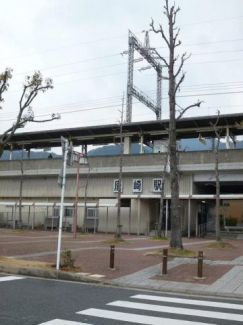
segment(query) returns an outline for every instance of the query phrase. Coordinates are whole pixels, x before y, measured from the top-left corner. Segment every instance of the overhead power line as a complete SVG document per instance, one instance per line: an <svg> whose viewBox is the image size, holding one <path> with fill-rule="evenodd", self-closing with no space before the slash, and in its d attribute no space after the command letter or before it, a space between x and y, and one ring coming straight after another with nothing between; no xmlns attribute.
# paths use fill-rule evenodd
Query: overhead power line
<svg viewBox="0 0 243 325"><path fill-rule="evenodd" d="M225 18L218 19L205 21L199 22L190 23L181 25L180 27L193 26L191 25L205 24L215 22L224 21L228 20L239 19L243 17L242 15L240 16Z"/></svg>

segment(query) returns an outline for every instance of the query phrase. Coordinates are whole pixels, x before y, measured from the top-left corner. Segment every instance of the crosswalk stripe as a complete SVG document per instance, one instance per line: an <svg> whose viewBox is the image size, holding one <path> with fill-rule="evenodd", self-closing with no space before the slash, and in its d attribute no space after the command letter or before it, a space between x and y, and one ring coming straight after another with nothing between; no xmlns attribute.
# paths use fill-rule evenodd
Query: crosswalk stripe
<svg viewBox="0 0 243 325"><path fill-rule="evenodd" d="M38 324L41 325L92 325L87 323L83 323L72 321L70 321L58 319L55 319L44 323Z"/></svg>
<svg viewBox="0 0 243 325"><path fill-rule="evenodd" d="M205 323L198 322L194 322L182 320L165 318L160 317L148 316L144 315L134 314L119 312L115 312L111 311L92 308L78 312L76 313L78 314L109 319L122 321L126 321L130 323L144 324L149 325L160 325L164 323L164 324L169 325L205 325ZM207 325L216 325L212 323L211 323L207 323Z"/></svg>
<svg viewBox="0 0 243 325"><path fill-rule="evenodd" d="M0 282L10 281L15 280L20 280L25 278L26 277L11 276L3 276L5 277L0 277Z"/></svg>
<svg viewBox="0 0 243 325"><path fill-rule="evenodd" d="M182 304L186 304L202 306L207 306L221 308L226 308L230 309L243 310L243 305L237 304L225 303L209 301L197 300L178 298L165 297L159 296L147 295L137 294L139 295L132 296L129 298L148 300L162 302L178 303Z"/></svg>
<svg viewBox="0 0 243 325"><path fill-rule="evenodd" d="M141 303L136 303L125 301L116 301L114 302L109 303L106 305L135 309L139 309L158 312L177 314L184 315L195 316L209 318L221 319L235 321L241 321L241 323L243 319L243 315L229 313L225 313L209 311L200 310L175 307L171 307L158 305L154 305Z"/></svg>

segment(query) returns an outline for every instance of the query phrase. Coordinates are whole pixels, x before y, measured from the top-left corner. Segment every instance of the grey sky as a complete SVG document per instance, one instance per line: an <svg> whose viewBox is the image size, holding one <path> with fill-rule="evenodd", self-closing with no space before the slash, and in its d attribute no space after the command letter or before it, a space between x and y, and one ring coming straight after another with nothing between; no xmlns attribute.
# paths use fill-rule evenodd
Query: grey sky
<svg viewBox="0 0 243 325"><path fill-rule="evenodd" d="M127 49L129 28L142 42L144 37L142 30L148 29L152 16L156 24L162 23L166 32L167 22L163 13L163 0L58 0L42 0L38 1L28 0L8 0L8 2L1 0L1 45L0 60L2 71L6 66L14 68L14 74L1 115L1 132L12 122L18 107L18 102L24 77L36 70L41 70L44 76L53 78L55 88L38 97L33 106L36 117L58 111L62 116L62 120L40 125L30 124L25 130L47 129L113 123L119 118L122 94L126 91L127 69L127 57L119 54ZM179 53L186 51L193 54L184 69L187 74L179 96L188 96L177 98L180 105L188 105L200 99L205 101L202 108L189 111L186 116L215 114L217 108L223 113L242 112L242 93L228 93L230 92L243 92L243 0L179 0L175 2L182 9L178 15L177 25L181 28L180 40L183 42ZM150 69L142 73L135 71L134 84L155 99L156 80L154 71ZM132 121L156 119L154 113L148 108L134 100ZM161 54L168 55L160 36L150 33L151 47L157 47ZM168 118L168 104L166 98L167 82L163 81L163 100L162 117ZM146 65L145 61L135 65L135 70ZM207 95L213 93L227 93L229 94Z"/></svg>

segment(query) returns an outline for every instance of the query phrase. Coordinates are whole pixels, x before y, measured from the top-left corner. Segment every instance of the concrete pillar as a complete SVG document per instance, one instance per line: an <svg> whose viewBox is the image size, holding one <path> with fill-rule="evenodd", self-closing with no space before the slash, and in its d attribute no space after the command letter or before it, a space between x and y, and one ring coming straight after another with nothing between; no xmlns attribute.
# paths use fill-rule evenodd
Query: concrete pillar
<svg viewBox="0 0 243 325"><path fill-rule="evenodd" d="M109 209L107 206L106 220L106 234L108 231L108 209Z"/></svg>
<svg viewBox="0 0 243 325"><path fill-rule="evenodd" d="M138 202L138 226L137 235L140 235L140 220L141 206L141 201L139 197Z"/></svg>
<svg viewBox="0 0 243 325"><path fill-rule="evenodd" d="M191 230L191 201L189 198L188 203L188 238L190 238Z"/></svg>
<svg viewBox="0 0 243 325"><path fill-rule="evenodd" d="M229 133L229 128L227 125L226 132L226 149L230 149Z"/></svg>
<svg viewBox="0 0 243 325"><path fill-rule="evenodd" d="M82 146L81 151L83 155L87 156L87 144L83 145Z"/></svg>
<svg viewBox="0 0 243 325"><path fill-rule="evenodd" d="M130 201L129 212L129 224L128 233L130 236L131 230L131 203Z"/></svg>
<svg viewBox="0 0 243 325"><path fill-rule="evenodd" d="M196 237L198 237L198 218L199 206L199 202L197 202L196 213Z"/></svg>
<svg viewBox="0 0 243 325"><path fill-rule="evenodd" d="M11 143L10 148L10 153L9 160L12 160L13 156L13 146Z"/></svg>
<svg viewBox="0 0 243 325"><path fill-rule="evenodd" d="M28 149L27 153L28 155L28 159L30 159L30 155L31 149ZM22 148L22 150L23 150L23 149Z"/></svg>
<svg viewBox="0 0 243 325"><path fill-rule="evenodd" d="M166 199L166 218L165 231L165 235L167 238L168 230L168 199Z"/></svg>
<svg viewBox="0 0 243 325"><path fill-rule="evenodd" d="M140 140L140 154L143 154L144 152L143 146L144 142L144 137L145 136L141 135Z"/></svg>
<svg viewBox="0 0 243 325"><path fill-rule="evenodd" d="M124 140L124 154L130 154L131 152L131 138L129 137L125 137Z"/></svg>

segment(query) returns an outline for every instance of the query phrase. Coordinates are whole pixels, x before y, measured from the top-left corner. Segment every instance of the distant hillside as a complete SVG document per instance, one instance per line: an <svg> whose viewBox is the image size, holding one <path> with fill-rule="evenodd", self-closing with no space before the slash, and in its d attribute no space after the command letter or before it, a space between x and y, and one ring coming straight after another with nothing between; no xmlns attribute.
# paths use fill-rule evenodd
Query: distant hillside
<svg viewBox="0 0 243 325"><path fill-rule="evenodd" d="M212 143L210 139L205 139L206 143L206 145L202 144L198 139L185 139L178 141L179 149L181 151L194 151L211 150L212 146ZM237 141L237 147L238 149L242 149L243 147L243 141ZM221 150L226 149L226 144L221 142L220 141L219 149ZM233 144L231 142L231 148L233 148Z"/></svg>
<svg viewBox="0 0 243 325"><path fill-rule="evenodd" d="M179 151L196 151L211 150L212 146L211 140L205 138L206 145L202 144L201 142L196 139L183 139L178 142ZM96 156L115 155L119 155L120 151L120 147L118 143L117 145L107 145L97 148L88 151L88 156ZM50 151L37 151L31 150L30 155L30 159L46 159L50 157L55 158L59 158L62 156ZM131 154L140 154L140 143L132 143L131 148ZM13 160L17 160L21 159L21 155L22 155L21 151L13 151ZM5 150L0 160L9 160L10 152L9 150ZM144 145L144 153L152 153L152 148ZM237 148L242 150L243 146L243 141L237 141ZM225 143L221 142L219 148L222 150L226 149ZM28 152L24 151L24 159L27 159L27 153ZM231 148L233 148L233 144L231 142Z"/></svg>
<svg viewBox="0 0 243 325"><path fill-rule="evenodd" d="M33 151L33 149L30 153L30 159L47 159L51 154L52 158L56 158L60 157L60 156L53 152L39 151ZM13 152L12 160L20 160L22 156L22 151L16 151L18 150L14 151ZM3 153L3 154L0 159L1 160L9 160L10 155L10 151L9 150L5 150ZM27 159L28 155L29 154L25 151L24 150L23 157L25 159Z"/></svg>
<svg viewBox="0 0 243 325"><path fill-rule="evenodd" d="M94 156L113 155L119 155L120 151L120 145L118 144L116 145L105 145L105 146L90 150L89 152L88 150L88 156ZM140 152L140 144L136 143L132 143L131 148L131 154L139 154ZM144 146L144 152L147 153L151 153L153 149L147 146Z"/></svg>
<svg viewBox="0 0 243 325"><path fill-rule="evenodd" d="M196 151L211 150L212 146L212 143L210 139L205 139L206 143L206 145L202 144L198 139L184 139L179 141L178 140L179 151ZM91 150L88 152L88 156L92 156L113 155L119 155L120 151L119 152L120 149L119 144L117 145L107 145ZM140 152L140 144L134 142L131 146L131 154L139 154ZM147 154L152 152L152 148L148 147L149 146L144 146L144 150ZM237 141L237 148L242 149L243 147L243 141ZM220 151L226 149L225 143L221 142L219 147ZM231 146L233 149L233 145L231 142Z"/></svg>

